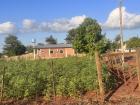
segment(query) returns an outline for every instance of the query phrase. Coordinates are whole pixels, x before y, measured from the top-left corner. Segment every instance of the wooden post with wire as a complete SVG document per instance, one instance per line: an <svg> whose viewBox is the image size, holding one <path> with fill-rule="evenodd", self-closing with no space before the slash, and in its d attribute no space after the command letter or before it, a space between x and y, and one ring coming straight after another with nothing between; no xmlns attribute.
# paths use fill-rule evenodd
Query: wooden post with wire
<svg viewBox="0 0 140 105"><path fill-rule="evenodd" d="M35 47L36 43L36 39L32 39L33 47L33 58L35 61L36 57L36 48Z"/></svg>
<svg viewBox="0 0 140 105"><path fill-rule="evenodd" d="M1 83L1 90L0 99L1 103L3 99L4 87L5 82L4 84L5 74L5 67L3 67L3 70Z"/></svg>
<svg viewBox="0 0 140 105"><path fill-rule="evenodd" d="M52 82L53 88L52 86L53 90L53 96L54 104L56 104L56 90L55 77L54 67L54 63L52 59L51 62L51 66L52 78Z"/></svg>
<svg viewBox="0 0 140 105"><path fill-rule="evenodd" d="M122 0L120 0L119 8L120 18L120 35L121 41L121 45L122 59L122 66L124 66L124 50L123 37L123 20L122 7Z"/></svg>
<svg viewBox="0 0 140 105"><path fill-rule="evenodd" d="M136 57L137 69L138 82L139 89L140 91L140 48L137 48L136 51Z"/></svg>
<svg viewBox="0 0 140 105"><path fill-rule="evenodd" d="M123 19L122 6L122 0L120 0L119 7L120 21L120 31L121 45L121 49L122 55L121 53L122 61L122 68L123 72L124 82L126 85L126 79L124 71L125 67L124 69L124 49L123 36Z"/></svg>
<svg viewBox="0 0 140 105"><path fill-rule="evenodd" d="M104 101L104 89L102 75L102 68L99 55L99 53L96 49L95 54L96 65L97 71L98 81L99 85L99 89L101 101L102 105L103 105Z"/></svg>

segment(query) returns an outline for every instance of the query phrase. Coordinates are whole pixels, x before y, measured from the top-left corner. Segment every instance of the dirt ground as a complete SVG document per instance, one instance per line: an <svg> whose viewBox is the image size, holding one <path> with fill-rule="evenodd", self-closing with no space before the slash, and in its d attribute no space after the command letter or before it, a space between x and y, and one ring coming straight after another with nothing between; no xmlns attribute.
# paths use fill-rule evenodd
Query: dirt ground
<svg viewBox="0 0 140 105"><path fill-rule="evenodd" d="M15 100L2 101L0 104L1 105L101 105L99 102L91 99L84 100L86 99L82 100L77 100L70 98L62 98L64 99L57 97L58 98L54 101L50 101L46 100L43 98L38 98L37 101L33 100L34 99L30 100L27 100L27 99L15 101ZM140 99L130 98L125 98L121 100L116 102L106 102L102 105L140 105Z"/></svg>

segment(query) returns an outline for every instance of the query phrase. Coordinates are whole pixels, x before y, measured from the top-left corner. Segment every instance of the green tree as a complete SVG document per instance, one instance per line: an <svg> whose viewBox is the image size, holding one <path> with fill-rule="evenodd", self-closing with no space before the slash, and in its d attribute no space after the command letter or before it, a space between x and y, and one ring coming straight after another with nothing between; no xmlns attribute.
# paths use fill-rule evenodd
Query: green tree
<svg viewBox="0 0 140 105"><path fill-rule="evenodd" d="M121 36L118 34L115 38L114 44L117 50L118 49L121 47Z"/></svg>
<svg viewBox="0 0 140 105"><path fill-rule="evenodd" d="M110 44L110 49L111 51L115 51L115 49L119 49L121 45L121 38L119 34L115 36L117 37L114 38L114 41L111 41Z"/></svg>
<svg viewBox="0 0 140 105"><path fill-rule="evenodd" d="M39 43L36 45L40 46L44 46L44 43Z"/></svg>
<svg viewBox="0 0 140 105"><path fill-rule="evenodd" d="M0 53L0 59L2 57L2 53Z"/></svg>
<svg viewBox="0 0 140 105"><path fill-rule="evenodd" d="M76 35L76 31L78 30L75 29L71 29L70 31L69 29L66 39L65 37L65 41L69 44L71 44L74 39Z"/></svg>
<svg viewBox="0 0 140 105"><path fill-rule="evenodd" d="M57 40L51 35L48 37L47 37L45 41L47 42L45 43L52 44L57 44Z"/></svg>
<svg viewBox="0 0 140 105"><path fill-rule="evenodd" d="M131 38L126 42L127 48L133 48L140 47L140 38L136 37L133 37Z"/></svg>
<svg viewBox="0 0 140 105"><path fill-rule="evenodd" d="M108 50L114 51L116 51L114 50L118 48L118 45L113 41L114 42L110 42L110 49Z"/></svg>
<svg viewBox="0 0 140 105"><path fill-rule="evenodd" d="M16 36L12 35L9 35L7 38L6 36L5 43L3 50L3 53L9 56L12 56L24 54L26 50L26 47L18 40Z"/></svg>
<svg viewBox="0 0 140 105"><path fill-rule="evenodd" d="M33 51L33 46L29 45L30 46L26 46L26 50L28 53L32 53Z"/></svg>
<svg viewBox="0 0 140 105"><path fill-rule="evenodd" d="M106 39L105 35L102 34L102 30L100 25L99 25L97 21L91 18L86 18L84 21L78 28L70 30L68 33L67 38L71 37L70 38L74 48L75 48L78 53L88 53L92 55L93 55L95 50L99 50L100 52L104 52L106 51L109 44L108 45L109 41ZM71 32L72 30L72 34Z"/></svg>
<svg viewBox="0 0 140 105"><path fill-rule="evenodd" d="M115 42L120 43L121 39L120 35L118 34L115 38Z"/></svg>

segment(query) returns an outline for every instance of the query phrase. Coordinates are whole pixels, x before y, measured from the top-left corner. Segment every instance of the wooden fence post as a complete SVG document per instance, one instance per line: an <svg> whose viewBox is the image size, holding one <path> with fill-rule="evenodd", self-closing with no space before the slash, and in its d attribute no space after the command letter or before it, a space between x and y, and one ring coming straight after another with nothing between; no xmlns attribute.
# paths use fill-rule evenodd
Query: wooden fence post
<svg viewBox="0 0 140 105"><path fill-rule="evenodd" d="M140 90L140 48L137 48L136 51L136 57L137 69L138 82L139 88Z"/></svg>
<svg viewBox="0 0 140 105"><path fill-rule="evenodd" d="M38 74L39 74L36 70L35 72L35 79L36 83L35 88L35 105L39 105L37 104L38 94L38 83L37 85L38 78Z"/></svg>
<svg viewBox="0 0 140 105"><path fill-rule="evenodd" d="M56 100L56 91L55 80L55 76L54 67L54 63L52 59L51 64L51 68L52 74L52 78L53 90L53 97L55 103Z"/></svg>
<svg viewBox="0 0 140 105"><path fill-rule="evenodd" d="M100 60L99 53L98 51L95 51L95 55L96 65L98 78L99 88L101 98L100 96L101 99L101 102L104 103L104 89L102 75L102 68Z"/></svg>
<svg viewBox="0 0 140 105"><path fill-rule="evenodd" d="M3 70L1 83L1 88L0 101L4 100L3 99L4 88L4 84L5 72L5 67L3 67Z"/></svg>

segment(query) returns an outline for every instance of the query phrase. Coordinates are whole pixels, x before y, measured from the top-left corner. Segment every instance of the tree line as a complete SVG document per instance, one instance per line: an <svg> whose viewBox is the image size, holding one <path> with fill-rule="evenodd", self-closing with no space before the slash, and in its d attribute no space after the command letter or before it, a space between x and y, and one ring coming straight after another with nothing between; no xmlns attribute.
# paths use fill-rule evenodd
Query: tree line
<svg viewBox="0 0 140 105"><path fill-rule="evenodd" d="M68 31L65 39L66 43L74 45L73 46L73 47L77 53L84 53L88 54L93 55L95 50L97 50L101 53L103 53L107 51L107 50L111 50L113 51L120 48L120 35L117 35L114 41L110 41L110 40L106 38L106 34L103 34L102 29L98 22L94 19L90 18L86 18L83 23L79 25L79 27L72 29ZM31 46L27 46L23 45L19 39L14 35L9 35L9 36L5 38L5 44L3 50L3 54L10 56L20 55L26 53L26 52L28 53L33 51L33 47ZM126 44L127 48L130 49L135 48L140 46L140 39L137 35L137 37L133 37L123 43ZM56 38L55 38L51 35L45 39L45 42L48 44L56 44L58 43ZM38 45L44 45L44 43L38 43ZM2 56L1 52L0 54L0 58Z"/></svg>
<svg viewBox="0 0 140 105"><path fill-rule="evenodd" d="M107 50L114 51L116 50L114 49L117 49L121 48L121 40L120 35L116 35L116 36L114 40L115 41L112 41L106 38L106 34L102 34L102 30L101 27L98 22L94 19L90 18L86 18L82 24L78 27L74 29L69 30L67 36L65 40L68 42L66 43L71 43L78 53L83 53L94 54L94 52L96 49L99 50L100 53L103 53L107 51ZM136 36L132 37L126 41L124 41L124 45L126 45L126 48L129 49L134 49L138 47L140 47L140 38L138 36L134 37Z"/></svg>
<svg viewBox="0 0 140 105"><path fill-rule="evenodd" d="M18 36L12 35L11 34L6 37L4 43L5 41L5 45L3 47L3 53L0 53L0 57L2 57L2 55L12 56L21 55L27 53L32 53L33 51L33 46L31 45L26 46L16 37ZM45 40L47 44L57 44L57 40L51 35L50 36L45 39L47 40ZM45 45L42 43L38 43L38 45Z"/></svg>

